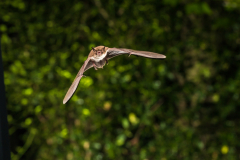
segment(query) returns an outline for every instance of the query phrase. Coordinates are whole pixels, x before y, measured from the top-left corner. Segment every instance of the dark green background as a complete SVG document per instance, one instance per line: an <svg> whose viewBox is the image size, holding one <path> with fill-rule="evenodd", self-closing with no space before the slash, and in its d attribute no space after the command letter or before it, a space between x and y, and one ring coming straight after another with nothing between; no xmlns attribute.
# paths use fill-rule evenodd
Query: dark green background
<svg viewBox="0 0 240 160"><path fill-rule="evenodd" d="M4 66L10 139L12 160L77 160L82 159L87 160L114 159L169 160L182 159L186 160L221 159L232 160L240 158L240 23L240 0L220 0L122 0L84 0L0 0L0 29ZM85 73L88 77L82 79L77 91L73 97L66 105L62 105L63 98L81 66L86 59L91 48L99 45L104 45L110 47L127 48L157 52L167 56L166 60L157 60L125 55L110 60L108 65L97 71L90 69Z"/></svg>

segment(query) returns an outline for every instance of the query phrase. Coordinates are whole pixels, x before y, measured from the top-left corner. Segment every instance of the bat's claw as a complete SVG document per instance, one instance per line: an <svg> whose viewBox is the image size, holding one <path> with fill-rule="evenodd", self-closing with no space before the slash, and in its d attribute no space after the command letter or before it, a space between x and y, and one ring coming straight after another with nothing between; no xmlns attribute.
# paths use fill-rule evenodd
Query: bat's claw
<svg viewBox="0 0 240 160"><path fill-rule="evenodd" d="M83 77L87 77L88 76L82 75Z"/></svg>

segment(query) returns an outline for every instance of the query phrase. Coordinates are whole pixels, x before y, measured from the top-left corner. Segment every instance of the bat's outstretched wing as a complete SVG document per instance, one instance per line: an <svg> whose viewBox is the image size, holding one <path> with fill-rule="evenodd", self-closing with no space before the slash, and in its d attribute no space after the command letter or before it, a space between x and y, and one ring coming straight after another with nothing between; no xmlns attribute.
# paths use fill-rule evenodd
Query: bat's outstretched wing
<svg viewBox="0 0 240 160"><path fill-rule="evenodd" d="M84 75L83 74L84 72L92 67L93 67L93 63L91 61L89 57L84 63L80 70L79 71L72 84L68 90L63 100L63 104L65 104L72 96L76 90L79 83L81 79Z"/></svg>
<svg viewBox="0 0 240 160"><path fill-rule="evenodd" d="M126 54L140 56L148 58L154 58L159 59L166 58L166 56L161 54L145 51L139 51L130 49L120 48L108 48L107 50L107 54L105 58L103 59L107 60L119 55ZM89 56L87 60L86 60L81 68L78 73L69 89L66 94L64 98L63 103L64 104L70 99L76 90L79 83L81 79L84 75L83 74L84 72L92 67L93 67L93 62Z"/></svg>
<svg viewBox="0 0 240 160"><path fill-rule="evenodd" d="M148 58L152 58L159 59L166 58L166 56L164 55L152 52L144 51L139 51L130 49L120 48L109 48L107 51L107 57L105 58L110 59L114 57L119 55L126 54L140 56Z"/></svg>

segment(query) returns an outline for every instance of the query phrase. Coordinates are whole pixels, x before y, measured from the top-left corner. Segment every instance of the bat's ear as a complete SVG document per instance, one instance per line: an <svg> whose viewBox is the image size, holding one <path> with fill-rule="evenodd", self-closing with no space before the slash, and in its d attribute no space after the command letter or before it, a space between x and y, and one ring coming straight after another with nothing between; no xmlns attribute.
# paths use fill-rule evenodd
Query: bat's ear
<svg viewBox="0 0 240 160"><path fill-rule="evenodd" d="M105 52L105 47L104 45L102 51Z"/></svg>
<svg viewBox="0 0 240 160"><path fill-rule="evenodd" d="M92 46L92 50L95 51L97 51L93 48Z"/></svg>

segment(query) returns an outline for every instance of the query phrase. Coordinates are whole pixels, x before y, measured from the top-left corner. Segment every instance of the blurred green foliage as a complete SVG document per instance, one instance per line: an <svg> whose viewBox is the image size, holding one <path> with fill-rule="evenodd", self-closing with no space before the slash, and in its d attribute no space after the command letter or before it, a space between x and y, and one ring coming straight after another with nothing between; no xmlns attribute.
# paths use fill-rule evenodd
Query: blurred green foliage
<svg viewBox="0 0 240 160"><path fill-rule="evenodd" d="M163 160L176 159L192 160L213 159L238 159L240 155L240 118L239 114L240 100L240 0L213 1L187 0L122 0L111 1L95 0L86 1L68 0L37 0L33 1L21 0L0 0L0 30L5 73L5 79L9 127L11 142L12 160L43 160L56 159L60 160L121 159ZM132 56L119 56L109 61L109 65L97 71L91 69L84 74L89 77L83 78L74 96L66 105L62 104L63 97L89 53L90 49L99 45L104 45L110 47L120 47L157 52L167 55L166 60L155 60Z"/></svg>

